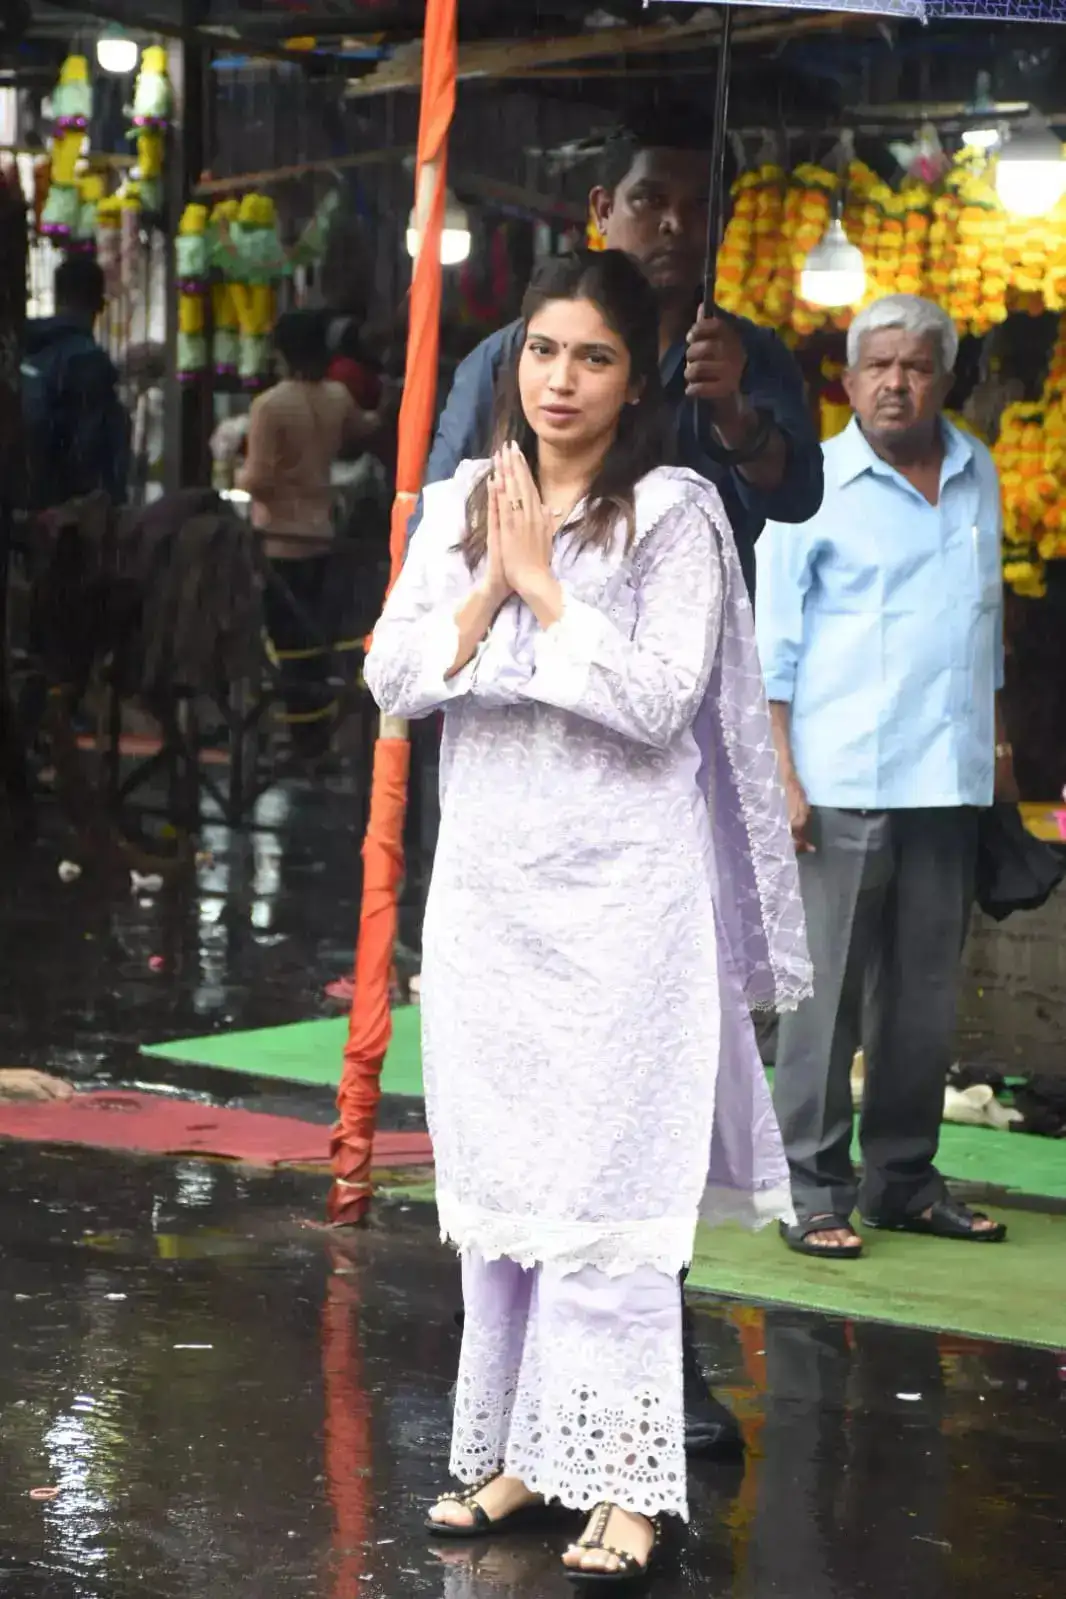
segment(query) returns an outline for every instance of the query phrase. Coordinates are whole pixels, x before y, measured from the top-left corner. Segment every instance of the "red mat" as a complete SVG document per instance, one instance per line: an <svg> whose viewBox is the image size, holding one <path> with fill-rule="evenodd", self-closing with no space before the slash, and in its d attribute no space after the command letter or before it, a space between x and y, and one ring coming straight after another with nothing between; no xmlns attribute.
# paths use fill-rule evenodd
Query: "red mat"
<svg viewBox="0 0 1066 1599"><path fill-rule="evenodd" d="M167 1156L217 1156L263 1166L328 1165L330 1128L296 1119L239 1109L217 1108L136 1091L103 1091L76 1095L71 1101L40 1104L0 1104L0 1137L49 1144L73 1144ZM429 1135L422 1132L379 1132L374 1139L373 1162L378 1167L428 1165L433 1161Z"/></svg>

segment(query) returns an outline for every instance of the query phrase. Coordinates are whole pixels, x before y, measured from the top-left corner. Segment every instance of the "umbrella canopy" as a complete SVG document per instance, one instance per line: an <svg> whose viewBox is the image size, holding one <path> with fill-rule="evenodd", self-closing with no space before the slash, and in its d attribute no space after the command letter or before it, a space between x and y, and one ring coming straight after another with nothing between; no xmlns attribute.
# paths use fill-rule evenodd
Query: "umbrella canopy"
<svg viewBox="0 0 1066 1599"><path fill-rule="evenodd" d="M1007 20L1029 22L1066 22L1066 0L837 0L828 8L816 0L782 0L782 9L836 11L843 13L881 15L924 21L940 18L970 18L976 20ZM717 257L725 222L724 166L726 150L733 11L739 5L758 5L758 0L687 0L696 5L715 4L721 16L718 64L712 126L711 177L704 301L708 307L713 304L717 270Z"/></svg>
<svg viewBox="0 0 1066 1599"><path fill-rule="evenodd" d="M776 0L782 9L834 11L864 14L882 14L926 21L941 18L959 18L1053 23L1066 21L1066 0L837 0L829 8L816 0ZM700 5L716 4L722 11L737 5L762 5L761 0L696 0L685 0L689 4ZM657 0L645 0L650 5Z"/></svg>

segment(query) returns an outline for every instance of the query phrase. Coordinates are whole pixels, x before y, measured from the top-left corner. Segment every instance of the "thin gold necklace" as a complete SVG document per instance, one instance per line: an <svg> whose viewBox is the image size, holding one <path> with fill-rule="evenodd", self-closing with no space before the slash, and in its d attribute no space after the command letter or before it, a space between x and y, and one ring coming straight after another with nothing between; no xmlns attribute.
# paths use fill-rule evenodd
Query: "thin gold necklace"
<svg viewBox="0 0 1066 1599"><path fill-rule="evenodd" d="M565 520L575 509L585 497L585 493L581 493L569 506L562 509L549 507L549 513L555 520Z"/></svg>

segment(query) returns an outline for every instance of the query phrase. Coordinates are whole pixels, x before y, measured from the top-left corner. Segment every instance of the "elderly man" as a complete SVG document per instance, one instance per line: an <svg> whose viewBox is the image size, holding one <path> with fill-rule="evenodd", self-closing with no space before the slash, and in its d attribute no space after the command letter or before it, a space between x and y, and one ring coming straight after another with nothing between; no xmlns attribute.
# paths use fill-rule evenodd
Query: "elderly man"
<svg viewBox="0 0 1066 1599"><path fill-rule="evenodd" d="M934 1163L956 1019L957 982L973 896L978 812L995 798L1016 798L1010 745L1003 734L997 697L1003 674L1000 492L989 452L942 417L959 345L953 324L937 306L910 295L891 295L859 314L849 331L846 387L855 415L845 432L824 446L825 495L821 510L801 528L769 525L759 545L759 642L800 867L815 979L814 996L780 1023L774 1096L790 1163L797 1222L782 1233L797 1252L837 1259L858 1257L863 1244L850 1223L858 1199L863 1225L977 1242L999 1241L1006 1229L952 1199ZM850 1157L853 1119L849 1072L858 1043L864 1044L867 1074L860 1133L864 1172L860 1196Z"/></svg>

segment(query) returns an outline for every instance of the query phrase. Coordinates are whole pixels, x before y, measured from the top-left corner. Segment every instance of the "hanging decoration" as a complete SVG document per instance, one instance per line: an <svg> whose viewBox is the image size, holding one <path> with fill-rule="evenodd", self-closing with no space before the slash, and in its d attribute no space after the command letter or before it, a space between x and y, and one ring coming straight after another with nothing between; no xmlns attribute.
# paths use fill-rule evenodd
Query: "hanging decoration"
<svg viewBox="0 0 1066 1599"><path fill-rule="evenodd" d="M174 246L178 300L177 368L179 380L185 382L195 379L207 367L206 314L209 268L207 237L208 209L203 204L189 203L183 212Z"/></svg>
<svg viewBox="0 0 1066 1599"><path fill-rule="evenodd" d="M845 179L844 230L849 240L861 250L868 270L865 303L889 292L910 292L932 299L948 311L962 334L985 335L1015 311L1036 315L1066 309L1066 199L1047 216L1037 218L1009 215L997 198L986 153L966 146L950 161L927 141L919 141L910 170L895 189L857 159L849 163ZM734 205L719 257L717 299L724 308L776 329L791 342L850 325L855 308L825 309L804 303L798 286L804 260L825 231L842 179L826 167L806 163L787 175L778 164L765 163L742 174L734 187Z"/></svg>
<svg viewBox="0 0 1066 1599"><path fill-rule="evenodd" d="M232 289L238 317L240 338L239 371L242 381L249 387L258 387L265 377L269 337L275 324L277 311L277 285L292 270L278 236L276 209L272 198L252 192L241 200L236 221L230 229L230 243L235 256Z"/></svg>
<svg viewBox="0 0 1066 1599"><path fill-rule="evenodd" d="M154 216L162 213L164 202L164 163L167 133L173 109L173 93L167 70L167 52L162 46L150 46L144 50L133 96L131 129L128 136L136 148L136 175L139 182L142 210Z"/></svg>
<svg viewBox="0 0 1066 1599"><path fill-rule="evenodd" d="M240 359L240 322L233 275L236 268L236 257L229 245L232 229L237 220L240 204L237 199L227 199L216 204L211 213L208 240L209 263L213 270L211 290L212 310L212 361L216 375L228 378L237 375Z"/></svg>
<svg viewBox="0 0 1066 1599"><path fill-rule="evenodd" d="M77 232L80 219L81 199L76 173L92 114L92 92L87 58L82 55L70 55L62 64L58 81L51 98L52 124L50 186L40 219L40 233L64 242Z"/></svg>
<svg viewBox="0 0 1066 1599"><path fill-rule="evenodd" d="M121 231L123 203L119 193L102 197L96 208L96 248L98 261L104 274L106 292L109 300L114 300L119 294L121 283Z"/></svg>
<svg viewBox="0 0 1066 1599"><path fill-rule="evenodd" d="M99 206L105 195L106 183L104 175L96 171L89 171L78 180L79 209L77 222L70 236L69 242L70 250L85 254L95 254L97 249L97 230Z"/></svg>
<svg viewBox="0 0 1066 1599"><path fill-rule="evenodd" d="M120 269L121 291L130 300L135 292L142 245L140 183L130 172L123 180L117 192L120 205Z"/></svg>
<svg viewBox="0 0 1066 1599"><path fill-rule="evenodd" d="M1004 576L1015 592L1027 597L1041 598L1046 591L1045 562L1066 557L1066 316L1061 319L1041 398L1009 405L1002 414L998 439L993 452L1000 475L1004 516Z"/></svg>

